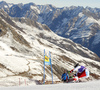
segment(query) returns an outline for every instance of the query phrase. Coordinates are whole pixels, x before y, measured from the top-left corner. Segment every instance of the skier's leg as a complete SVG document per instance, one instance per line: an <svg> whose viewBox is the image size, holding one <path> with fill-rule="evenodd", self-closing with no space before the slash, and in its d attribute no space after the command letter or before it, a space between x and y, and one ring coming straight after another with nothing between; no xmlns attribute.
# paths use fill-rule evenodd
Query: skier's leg
<svg viewBox="0 0 100 90"><path fill-rule="evenodd" d="M85 70L81 73L77 73L78 78L81 78L86 76L86 74Z"/></svg>
<svg viewBox="0 0 100 90"><path fill-rule="evenodd" d="M73 80L76 82L78 82L79 79L76 75Z"/></svg>
<svg viewBox="0 0 100 90"><path fill-rule="evenodd" d="M89 71L87 69L85 70L86 76L83 78L88 78L89 76Z"/></svg>

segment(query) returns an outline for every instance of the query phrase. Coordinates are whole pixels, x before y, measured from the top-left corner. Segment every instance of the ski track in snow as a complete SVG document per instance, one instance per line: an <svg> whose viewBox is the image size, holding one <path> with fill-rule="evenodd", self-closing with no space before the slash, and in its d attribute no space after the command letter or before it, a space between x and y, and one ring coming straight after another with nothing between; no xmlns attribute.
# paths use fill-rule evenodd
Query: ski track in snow
<svg viewBox="0 0 100 90"><path fill-rule="evenodd" d="M29 86L25 86L11 87L1 87L0 89L3 90L100 90L100 80L96 81L94 81L79 83L65 83L55 84L43 85L39 85Z"/></svg>

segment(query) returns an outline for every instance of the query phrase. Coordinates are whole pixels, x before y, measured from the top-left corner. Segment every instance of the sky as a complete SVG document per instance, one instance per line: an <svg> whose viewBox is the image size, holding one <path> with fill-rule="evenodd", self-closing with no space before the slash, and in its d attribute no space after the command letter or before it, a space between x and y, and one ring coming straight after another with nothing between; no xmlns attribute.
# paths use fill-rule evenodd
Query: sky
<svg viewBox="0 0 100 90"><path fill-rule="evenodd" d="M100 8L100 0L0 0L1 1L5 1L11 3L16 3L14 4L21 3L25 4L31 2L32 2L36 4L37 5L51 4L57 7L62 7L67 6L68 7L73 5L76 6L84 6L84 7L88 6L93 8L98 7L96 8Z"/></svg>

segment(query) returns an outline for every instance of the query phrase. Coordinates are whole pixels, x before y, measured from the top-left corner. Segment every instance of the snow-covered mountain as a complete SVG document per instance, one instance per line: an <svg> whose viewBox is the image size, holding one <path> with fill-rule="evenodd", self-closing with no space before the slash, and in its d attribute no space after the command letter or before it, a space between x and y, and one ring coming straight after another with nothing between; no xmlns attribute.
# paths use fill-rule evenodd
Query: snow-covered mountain
<svg viewBox="0 0 100 90"><path fill-rule="evenodd" d="M57 34L63 37L68 38L72 40L77 43L81 44L81 45L86 47L94 52L99 56L100 56L100 47L99 49L100 43L100 38L99 40L100 32L100 10L99 8L95 8L85 7L87 8L79 7L75 7L75 6L60 8L61 9L57 8L54 9L50 8L49 9L49 10L48 9L49 6L42 6L44 7L39 7L40 11L42 8L42 12L39 16L38 20L40 23L48 25L49 28ZM47 10L48 10L48 12L46 11Z"/></svg>
<svg viewBox="0 0 100 90"><path fill-rule="evenodd" d="M19 81L20 79L20 84L26 83L26 80L28 85L33 84L33 81L40 80L42 83L43 77L43 56L44 48L46 51L47 56L50 50L51 54L51 55L54 77L54 82L56 81L60 81L61 75L62 74L64 69L69 70L73 69L74 64L79 63L82 65L86 66L89 69L90 73L90 79L88 80L99 79L100 77L100 59L96 54L84 47L78 44L76 44L72 41L69 39L64 38L57 35L47 26L45 24L41 24L37 22L24 17L22 18L13 18L8 15L4 10L5 9L1 9L0 12L0 85L3 86L15 85L19 85ZM51 81L51 74L50 67L48 66L46 66L46 81Z"/></svg>
<svg viewBox="0 0 100 90"><path fill-rule="evenodd" d="M26 17L36 21L38 17L38 16L40 13L40 11L39 11L37 6L33 3L23 4L21 3L17 4L13 4L7 3L4 1L3 0L0 4L0 9L2 9L2 8L12 17Z"/></svg>
<svg viewBox="0 0 100 90"><path fill-rule="evenodd" d="M58 8L54 6L50 5L37 5L33 3L23 4L9 4L3 1L3 2L0 3L0 8L2 8L12 17L26 17L39 22L43 24L45 24L53 31L57 34L63 37L68 38L72 40L76 43L82 44L81 45L86 47L94 52L99 56L100 56L100 50L99 45L100 47L100 41L99 37L100 33L100 9L98 8L94 8L86 7L86 8L79 6L78 7L74 6L68 7Z"/></svg>

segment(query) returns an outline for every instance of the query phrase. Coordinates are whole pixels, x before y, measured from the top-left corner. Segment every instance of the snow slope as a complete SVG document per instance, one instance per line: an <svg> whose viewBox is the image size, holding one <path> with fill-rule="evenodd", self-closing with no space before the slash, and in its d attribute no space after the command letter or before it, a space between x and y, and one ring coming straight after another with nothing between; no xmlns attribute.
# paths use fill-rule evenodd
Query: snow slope
<svg viewBox="0 0 100 90"><path fill-rule="evenodd" d="M87 82L83 83L85 82L81 83L67 83L69 84L66 83L62 84L64 83L59 84L55 84L45 85L40 85L28 86L14 87L9 87L3 88L5 87L0 88L0 89L5 90L100 90L100 80L98 81Z"/></svg>
<svg viewBox="0 0 100 90"><path fill-rule="evenodd" d="M0 35L2 35L0 38L0 86L12 86L25 85L26 81L28 85L36 84L37 81L43 81L43 54L44 48L46 51L47 56L50 50L51 54L51 55L53 70L54 75L53 73L54 79L53 77L54 82L56 81L60 81L61 75L62 74L64 69L69 70L73 69L74 64L79 63L82 65L86 66L89 69L90 73L90 78L89 80L99 79L100 77L100 59L96 54L84 47L78 44L76 44L72 41L68 39L61 37L57 35L53 32L45 25L43 25L39 23L25 18L15 19L10 17L2 10L1 9L0 16L0 27L1 25ZM48 66L46 66L46 81L51 81L51 74L50 67ZM20 84L19 82L20 80Z"/></svg>

